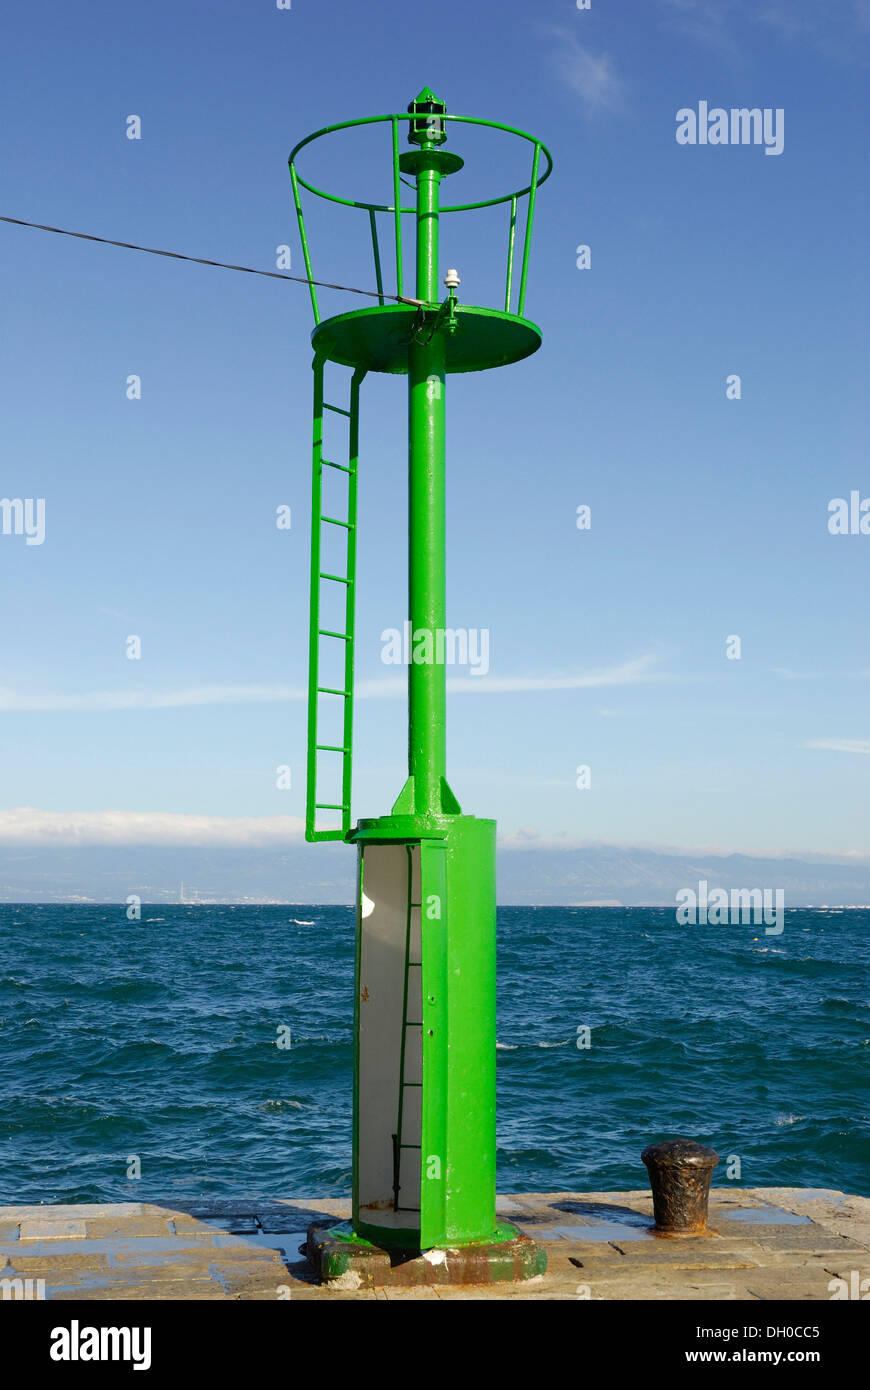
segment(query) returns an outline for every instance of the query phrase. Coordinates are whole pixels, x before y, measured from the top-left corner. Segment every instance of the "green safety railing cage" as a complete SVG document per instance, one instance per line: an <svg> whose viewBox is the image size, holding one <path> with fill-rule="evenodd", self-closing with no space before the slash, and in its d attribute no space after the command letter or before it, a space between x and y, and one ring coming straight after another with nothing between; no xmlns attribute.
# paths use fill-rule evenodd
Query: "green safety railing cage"
<svg viewBox="0 0 870 1390"><path fill-rule="evenodd" d="M377 223L378 213L391 217L396 270L394 298L413 304L421 303L415 297L405 296L402 217L416 215L416 206L401 206L401 130L404 123L412 131L421 118L417 114L399 113L357 119L328 126L306 137L295 146L289 158L290 177L307 277L313 282L312 258L304 220L301 190L336 204L359 209L367 213L372 244L374 273L381 304L385 303L382 261ZM301 175L297 168L297 158L302 151L319 139L345 130L387 123L392 127L393 204L372 203L345 198L317 187ZM440 112L430 120L440 122L446 139L446 123L498 130L532 145L531 173L528 184L515 191L489 199L439 207L440 214L467 212L507 204L509 208L504 313L511 314L516 277L514 273L519 206L527 198L522 261L518 284L516 316L524 316L537 191L550 176L553 166L552 156L544 143L524 130L489 120ZM322 323L316 287L313 283L309 285L315 325ZM547 166L541 171L542 157Z"/></svg>
<svg viewBox="0 0 870 1390"><path fill-rule="evenodd" d="M450 114L427 88L407 112L347 120L314 132L295 145L289 160L291 184L314 319L314 395L306 833L308 841L347 839L351 831L357 500L360 386L368 371L408 373L410 343L441 328L449 315L445 372L479 371L521 360L541 346L541 330L525 314L537 191L550 175L554 164L546 145L527 132L495 121ZM437 274L422 283L418 254L415 294L405 292L403 219L419 217L419 203L402 205L403 174L416 175L435 147L439 180L464 168L462 158L441 148L450 133L470 126L498 132L517 138L531 148L529 181L507 193L476 201L440 205L436 191L436 217L504 206L507 214L504 295L498 306L469 306L456 299L455 290L440 304ZM372 306L322 317L303 205L303 191L325 201L363 213L371 246L375 288ZM388 204L351 199L319 187L298 170L298 156L316 142L352 129L388 126L392 137L392 202ZM328 361L353 369L347 404L334 404L324 399L324 368ZM347 452L343 459L324 457L324 412L346 418L348 429ZM323 585L333 585L344 591L344 631L325 625L321 618ZM342 701L340 741L323 741L319 733L321 700ZM340 572L323 566L324 536L331 527L346 534L345 561ZM325 472L346 479L344 515L323 512ZM339 684L324 684L321 677L323 643L339 643L343 676ZM322 759L340 759L340 772L333 782L341 789L328 795L318 793L318 775ZM382 238L383 224L388 224L395 279L387 284ZM322 812L341 822L325 828L317 823ZM408 145L421 148L401 151L406 128Z"/></svg>

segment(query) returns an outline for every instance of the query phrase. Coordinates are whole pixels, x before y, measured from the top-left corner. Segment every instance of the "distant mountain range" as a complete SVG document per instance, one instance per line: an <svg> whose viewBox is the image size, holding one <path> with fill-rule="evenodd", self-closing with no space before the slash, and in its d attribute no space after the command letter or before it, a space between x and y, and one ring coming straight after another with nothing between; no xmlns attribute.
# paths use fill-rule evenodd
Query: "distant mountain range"
<svg viewBox="0 0 870 1390"><path fill-rule="evenodd" d="M138 894L144 902L180 902L183 886L184 901L317 904L353 901L355 851L345 845L327 843L313 846L303 844L284 849L230 849L86 846L80 847L0 848L0 902L70 902L123 903L129 894ZM498 856L498 902L518 905L647 904L673 905L677 891L706 880L711 888L783 888L786 907L870 905L870 859L848 863L809 859L662 852L605 846L577 848L504 848Z"/></svg>

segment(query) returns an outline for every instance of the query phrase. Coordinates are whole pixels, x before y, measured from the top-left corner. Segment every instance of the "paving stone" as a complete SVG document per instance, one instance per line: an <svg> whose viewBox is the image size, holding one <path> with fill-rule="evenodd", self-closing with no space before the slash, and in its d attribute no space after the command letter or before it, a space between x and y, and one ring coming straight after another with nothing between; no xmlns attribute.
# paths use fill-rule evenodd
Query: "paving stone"
<svg viewBox="0 0 870 1390"><path fill-rule="evenodd" d="M710 1283L695 1281L678 1284L662 1281L652 1280L639 1287L637 1282L615 1281L611 1284L604 1284L592 1290L592 1301L624 1301L628 1300L647 1301L685 1301L689 1302L704 1301L718 1302L755 1299L755 1295L744 1285L719 1281Z"/></svg>
<svg viewBox="0 0 870 1390"><path fill-rule="evenodd" d="M862 1251L864 1247L859 1243L845 1236L838 1235L814 1223L808 1226L765 1226L754 1224L745 1232L767 1252L831 1251L837 1253L846 1250ZM730 1222L726 1233L722 1222L721 1235L735 1237L734 1227L742 1223Z"/></svg>
<svg viewBox="0 0 870 1390"><path fill-rule="evenodd" d="M62 1255L55 1260L48 1257L22 1257L2 1271L8 1277L18 1276L22 1279L45 1279L47 1284L56 1283L87 1284L107 1276L111 1268L106 1255L94 1255L86 1260L74 1255Z"/></svg>
<svg viewBox="0 0 870 1390"><path fill-rule="evenodd" d="M171 1300L176 1301L215 1301L226 1300L227 1294L210 1279L190 1280L182 1285L174 1281L167 1281L145 1284L134 1284L128 1283L95 1289L87 1294L88 1301L123 1300L147 1302ZM74 1288L50 1293L50 1301L81 1301L82 1293Z"/></svg>
<svg viewBox="0 0 870 1390"><path fill-rule="evenodd" d="M171 1227L171 1233L184 1241L212 1240L220 1236L225 1236L230 1233L223 1227L216 1224L214 1218L195 1220L180 1219L176 1218L171 1219L167 1224Z"/></svg>
<svg viewBox="0 0 870 1390"><path fill-rule="evenodd" d="M205 1269L219 1248L212 1243L200 1242L192 1244L179 1241L178 1246L157 1252L144 1250L128 1249L114 1253L112 1257L112 1267L127 1269L135 1267L148 1268L187 1268L198 1264Z"/></svg>
<svg viewBox="0 0 870 1390"><path fill-rule="evenodd" d="M213 1263L210 1267L210 1275L224 1290L228 1296L236 1298L255 1298L275 1302L286 1301L279 1296L279 1290L290 1289L293 1297L293 1287L287 1277L287 1271L279 1265L266 1271L244 1266Z"/></svg>
<svg viewBox="0 0 870 1390"><path fill-rule="evenodd" d="M43 1204L0 1207L0 1222L8 1221L33 1220L44 1218L52 1220L85 1220L90 1217L96 1218L115 1217L133 1217L142 1214L142 1203L108 1203L104 1204L82 1203L80 1204Z"/></svg>
<svg viewBox="0 0 870 1390"><path fill-rule="evenodd" d="M613 1250L619 1251L630 1266L647 1265L693 1268L755 1268L763 1262L764 1251L760 1245L749 1242L722 1247L714 1239L685 1239L649 1242L611 1242ZM597 1246L578 1246L574 1247L584 1263L594 1263Z"/></svg>
<svg viewBox="0 0 870 1390"><path fill-rule="evenodd" d="M26 1246L21 1245L11 1254L10 1265L16 1271L45 1278L52 1271L80 1271L86 1273L110 1268L107 1254L90 1254L83 1252L79 1254L36 1255L28 1254Z"/></svg>
<svg viewBox="0 0 870 1390"><path fill-rule="evenodd" d="M225 1296L237 1301L264 1301L272 1303L291 1302L293 1298L286 1295L279 1295L277 1291L278 1286L271 1286L265 1287L254 1281L248 1282L242 1282L237 1285L229 1285Z"/></svg>
<svg viewBox="0 0 870 1390"><path fill-rule="evenodd" d="M521 1198L511 1196L496 1199L496 1213L498 1217L511 1221L524 1215L529 1209L523 1205Z"/></svg>
<svg viewBox="0 0 870 1390"><path fill-rule="evenodd" d="M207 1266L191 1268L170 1266L137 1268L119 1268L111 1266L104 1270L88 1276L74 1277L65 1272L47 1278L45 1282L49 1296L53 1297L52 1289L78 1288L80 1298L91 1298L91 1290L124 1290L134 1283L137 1287L175 1285L177 1296L184 1297L184 1290L190 1286L210 1282L211 1276Z"/></svg>
<svg viewBox="0 0 870 1390"><path fill-rule="evenodd" d="M831 1292L828 1287L832 1276L823 1270L815 1270L810 1267L802 1266L797 1268L787 1267L759 1270L747 1278L747 1286L755 1298L767 1301L792 1300L831 1300Z"/></svg>
<svg viewBox="0 0 870 1390"><path fill-rule="evenodd" d="M166 1237L174 1234L167 1219L154 1216L144 1215L125 1219L114 1216L86 1219L85 1223L87 1239L105 1239L115 1237L126 1239L137 1237Z"/></svg>
<svg viewBox="0 0 870 1390"><path fill-rule="evenodd" d="M326 1300L330 1302L351 1301L374 1301L377 1297L376 1291L372 1289L364 1289L350 1293L324 1289L321 1285L302 1289L298 1293L294 1290L290 1303L307 1301Z"/></svg>
<svg viewBox="0 0 870 1390"><path fill-rule="evenodd" d="M810 1189L794 1187L771 1187L761 1189L765 1203L790 1208L814 1202L822 1202L835 1205L847 1201L856 1201L868 1200L850 1196L837 1189Z"/></svg>
<svg viewBox="0 0 870 1390"><path fill-rule="evenodd" d="M439 1291L433 1286L420 1286L413 1289L409 1288L405 1289L394 1286L375 1291L380 1293L386 1301L439 1301Z"/></svg>
<svg viewBox="0 0 870 1390"><path fill-rule="evenodd" d="M200 1264L204 1266L218 1258L222 1261L249 1261L253 1263L268 1263L274 1259L274 1252L269 1249L252 1245L220 1245L217 1238L212 1241L205 1240L194 1243L179 1242L178 1247L167 1251L144 1253L126 1250L113 1256L114 1264L120 1267L130 1267L138 1264L144 1267L156 1267L173 1264L177 1266Z"/></svg>
<svg viewBox="0 0 870 1390"><path fill-rule="evenodd" d="M82 1239L86 1238L86 1221L76 1219L56 1219L44 1215L37 1218L22 1218L19 1228L19 1240L23 1242L29 1240L59 1240Z"/></svg>

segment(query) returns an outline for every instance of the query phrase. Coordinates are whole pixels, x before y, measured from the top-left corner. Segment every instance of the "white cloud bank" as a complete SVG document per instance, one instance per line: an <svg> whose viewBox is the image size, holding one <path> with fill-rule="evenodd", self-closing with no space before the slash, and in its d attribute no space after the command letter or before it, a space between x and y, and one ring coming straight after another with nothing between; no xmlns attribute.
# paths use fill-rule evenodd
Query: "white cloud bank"
<svg viewBox="0 0 870 1390"><path fill-rule="evenodd" d="M238 818L161 812L137 812L116 810L56 812L27 807L0 809L0 850L51 848L143 848L290 849L303 844L304 827L302 819L288 816ZM527 826L499 835L500 850L625 850L683 856L741 854L757 857L796 857L813 862L870 862L870 855L863 851L821 852L772 847L746 847L716 844L686 846L654 841L625 841L540 833L536 828Z"/></svg>
<svg viewBox="0 0 870 1390"><path fill-rule="evenodd" d="M114 810L59 812L20 807L0 811L0 847L161 846L165 847L276 848L298 844L302 839L304 827L301 819L288 816L237 818L160 812L138 812Z"/></svg>

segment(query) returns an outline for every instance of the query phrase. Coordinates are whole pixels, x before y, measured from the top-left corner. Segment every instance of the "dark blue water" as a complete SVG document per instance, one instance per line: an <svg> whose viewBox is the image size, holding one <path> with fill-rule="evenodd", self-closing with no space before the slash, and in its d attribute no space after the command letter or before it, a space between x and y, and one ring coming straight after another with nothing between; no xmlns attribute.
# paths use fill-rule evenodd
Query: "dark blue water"
<svg viewBox="0 0 870 1390"><path fill-rule="evenodd" d="M349 908L144 906L140 923L127 921L123 907L0 905L0 1203L242 1196L345 1195L350 1183L353 957L353 913ZM682 1132L741 1160L741 1183L833 1187L870 1196L870 911L789 911L779 938L749 926L678 927L671 908L499 910L499 1188L502 1192L607 1189L646 1186L640 1151L650 1141ZM591 1027L591 1048L577 1049L577 1029ZM128 1181L127 1164L136 1155L142 1178ZM276 1047L280 1028L290 1028L291 1048Z"/></svg>

